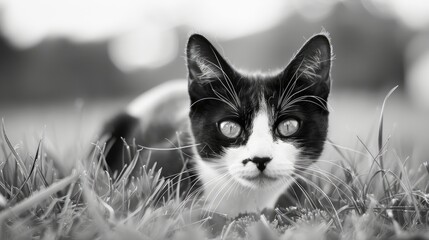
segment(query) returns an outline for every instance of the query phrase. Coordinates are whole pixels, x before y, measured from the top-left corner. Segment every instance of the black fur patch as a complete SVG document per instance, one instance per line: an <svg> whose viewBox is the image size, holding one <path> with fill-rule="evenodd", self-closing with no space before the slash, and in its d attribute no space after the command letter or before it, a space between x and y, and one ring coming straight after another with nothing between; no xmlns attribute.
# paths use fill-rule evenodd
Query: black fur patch
<svg viewBox="0 0 429 240"><path fill-rule="evenodd" d="M128 164L129 159L125 155L125 145L123 139L129 144L131 144L133 139L135 138L139 130L140 125L140 121L136 118L131 116L126 113L120 113L108 122L105 125L102 131L103 136L107 137L106 146L106 151L105 155L106 161L109 167L113 171L120 171L124 165L124 164Z"/></svg>
<svg viewBox="0 0 429 240"><path fill-rule="evenodd" d="M183 130L187 128L182 125L173 127L166 124L160 124L155 121L148 123L147 129L151 131L142 131L142 120L134 117L126 113L120 113L104 125L102 136L107 137L105 156L109 171L113 175L122 171L123 167L130 164L131 160L135 157L138 151L138 160L132 175L139 176L143 165L146 165L147 169L154 167L156 171L162 169L162 176L171 180L172 186L175 187L181 178L180 187L181 194L188 194L200 186L197 180L197 174L194 170L194 162L191 161L192 155L191 148L181 148L169 150L161 150L164 149L178 147L192 144L190 140L190 136L188 132ZM183 123L188 122L184 118Z"/></svg>

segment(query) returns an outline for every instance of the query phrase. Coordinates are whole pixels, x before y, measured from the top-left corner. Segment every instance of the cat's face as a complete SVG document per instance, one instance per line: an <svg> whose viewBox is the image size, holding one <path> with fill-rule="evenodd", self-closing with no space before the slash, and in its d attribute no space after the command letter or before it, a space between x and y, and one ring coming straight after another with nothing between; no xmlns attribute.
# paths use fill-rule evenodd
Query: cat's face
<svg viewBox="0 0 429 240"><path fill-rule="evenodd" d="M188 43L187 50L189 77L189 93L191 101L190 114L191 129L197 144L197 152L206 167L220 175L233 179L243 187L256 188L263 188L288 182L318 158L322 151L328 128L328 112L326 103L330 88L331 47L329 40L325 35L316 35L305 44L284 70L274 74L252 74L240 73L227 63L211 44L201 35L192 35Z"/></svg>

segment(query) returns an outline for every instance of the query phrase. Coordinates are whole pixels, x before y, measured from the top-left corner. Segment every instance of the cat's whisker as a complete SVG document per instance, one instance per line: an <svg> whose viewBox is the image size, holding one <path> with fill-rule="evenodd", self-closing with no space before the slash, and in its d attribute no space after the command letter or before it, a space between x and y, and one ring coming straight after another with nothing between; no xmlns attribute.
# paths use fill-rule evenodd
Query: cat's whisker
<svg viewBox="0 0 429 240"><path fill-rule="evenodd" d="M233 98L238 107L240 107L241 106L239 98L232 82L229 77L225 72L223 69L218 56L217 55L213 47L212 50L212 51L215 57L218 64L217 66L222 73L225 79L227 84L228 84L230 94Z"/></svg>
<svg viewBox="0 0 429 240"><path fill-rule="evenodd" d="M228 101L227 101L224 99L217 98L213 97L205 97L207 98L202 98L198 100L191 104L191 107L200 102L207 100L213 100L222 102L226 104L231 107L234 111L237 111L237 108L232 104Z"/></svg>
<svg viewBox="0 0 429 240"><path fill-rule="evenodd" d="M208 209L216 212L216 211L222 202L226 195L229 195L231 189L233 188L236 181L232 178L231 179L227 181L217 194L210 205ZM223 193L221 197L217 203L214 207L215 208L212 208L214 204L215 204L218 197L220 193ZM228 187L225 191L224 190L225 187ZM232 183L232 184L229 183L233 182Z"/></svg>
<svg viewBox="0 0 429 240"><path fill-rule="evenodd" d="M338 168L340 170L344 171L348 171L351 170L343 166L338 164L331 160L320 159L316 160L321 163L325 163Z"/></svg>
<svg viewBox="0 0 429 240"><path fill-rule="evenodd" d="M203 193L204 190L206 185L212 184L213 182L218 182L224 178L228 173L224 173L223 175L218 176L218 177L213 179L205 184L201 186L196 189L191 193L186 195L186 196L179 206L185 205L189 199L191 199L198 196ZM207 200L207 198L206 198L203 204L202 209L205 205ZM217 186L218 183L216 183Z"/></svg>
<svg viewBox="0 0 429 240"><path fill-rule="evenodd" d="M306 199L310 202L311 206L316 206L316 205L312 199L311 199L309 194L305 187L300 184L295 178L291 176L290 179L300 190L304 195ZM300 194L296 193L295 192L295 197L296 197ZM285 179L285 184L287 184L286 180ZM305 182L306 182L306 180L302 180Z"/></svg>
<svg viewBox="0 0 429 240"><path fill-rule="evenodd" d="M302 71L298 76L296 75L302 67L302 63L303 64L305 59L302 59L299 65L294 73L292 77L292 83L293 83L289 90L287 88L286 100L283 98L281 99L283 104L283 102L288 102L296 95L308 89L314 85L314 83L313 83L306 87L291 94L294 89L295 89L298 79L300 79L303 73Z"/></svg>
<svg viewBox="0 0 429 240"><path fill-rule="evenodd" d="M319 159L318 158L318 162L322 163L326 163L331 165L335 167L336 167L344 172L347 172L354 173L353 168L347 168L341 165L335 163L329 160ZM359 175L358 176L359 178Z"/></svg>
<svg viewBox="0 0 429 240"><path fill-rule="evenodd" d="M327 111L329 111L330 107L332 109L328 103L324 99L317 96L311 95L305 95L296 98L290 101L284 101L284 102L280 110L280 114L284 114L288 112L289 108L290 109L298 103L306 102L311 103ZM316 99L314 100L311 99Z"/></svg>
<svg viewBox="0 0 429 240"><path fill-rule="evenodd" d="M332 209L335 216L335 220L338 224L339 223L341 222L335 207L331 199L320 187L315 184L309 179L305 178L305 177L300 175L296 175L296 176L305 181L306 181L306 183L310 185L324 196L322 197L325 198Z"/></svg>
<svg viewBox="0 0 429 240"><path fill-rule="evenodd" d="M322 107L323 109L328 110L327 104L328 106L328 104L326 100L318 96L312 95L302 95L304 96L300 96L290 101L290 102L288 103L292 105L305 99L311 103L315 104ZM318 101L317 102L313 101L313 99ZM309 98L311 99L308 99Z"/></svg>
<svg viewBox="0 0 429 240"><path fill-rule="evenodd" d="M193 167L191 168L187 168L178 173L172 174L164 177L170 178L169 179L173 180L179 176L184 174L188 174L193 172L197 170L197 167Z"/></svg>
<svg viewBox="0 0 429 240"><path fill-rule="evenodd" d="M295 87L296 85L297 80L300 79L303 74L307 75L308 77L313 78L318 77L318 75L312 73L314 73L315 72L313 68L315 66L319 66L322 62L326 62L325 61L324 59L323 61L315 59L307 59L303 58L300 63L293 75L292 78L293 81L290 81L285 89L287 92L285 95L284 91L279 99L282 104L279 106L287 106L287 103L296 95L310 88L315 85L315 81L306 87L297 91L292 94L290 94ZM326 100L325 100L319 97L319 101L323 100L321 106L323 106L326 104ZM303 70L302 64L305 62L309 62L310 60L310 64L307 64ZM293 86L289 88L289 83L293 82ZM301 69L300 75L296 76L296 75ZM314 58L319 58L315 55L313 55ZM313 69L312 71L308 71L309 69ZM327 109L328 108L324 107L323 108L327 110ZM331 59L326 60L326 61L330 61ZM315 96L313 97L317 97L319 96Z"/></svg>
<svg viewBox="0 0 429 240"><path fill-rule="evenodd" d="M334 222L339 228L342 228L341 222L338 214L337 207L336 209L331 199L318 185L314 183L309 179L307 179L303 176L298 175L296 176L303 180L308 184L310 185L316 190L320 193L321 193L323 198L328 202L328 205L330 205L330 209L326 208L328 207L324 205L315 205L319 207L316 208L318 208L322 207L330 216L331 218ZM321 204L321 203L318 199L318 203Z"/></svg>
<svg viewBox="0 0 429 240"><path fill-rule="evenodd" d="M251 187L246 188L247 192L246 193L247 196L250 196L250 194L254 189Z"/></svg>
<svg viewBox="0 0 429 240"><path fill-rule="evenodd" d="M328 160L318 159L317 161L320 163L326 163L338 168L340 170L344 172L350 172L350 169L344 167L333 162ZM316 166L311 166L307 165L297 164L295 167L299 169L299 168L303 169L307 169L310 168L316 170ZM340 180L341 179L334 175L333 174L333 173L323 169L318 166L317 167L318 171L323 171L323 173L332 175L334 177L338 179L336 180Z"/></svg>
<svg viewBox="0 0 429 240"><path fill-rule="evenodd" d="M330 106L325 99L312 95L305 95L294 99L292 101L285 103L288 105L283 108L285 109L289 108L295 104L298 103L302 102L306 102L314 104L319 107L327 111L329 111ZM318 101L311 100L314 99Z"/></svg>
<svg viewBox="0 0 429 240"><path fill-rule="evenodd" d="M208 185L212 184L214 182L220 181L221 179L226 177L229 173L225 172L225 173L220 175L215 178L211 179L211 180L206 182L200 187L198 188L200 189L204 189L204 187L206 187ZM199 175L198 180L200 180L203 178L200 176Z"/></svg>
<svg viewBox="0 0 429 240"><path fill-rule="evenodd" d="M228 173L226 173L220 177L217 178L214 185L211 190L207 193L205 193L205 199L202 206L204 209L207 203L208 203L209 199L213 192L217 190L217 186L222 186L226 183L223 181L228 175ZM213 182L206 182L208 183L204 183L204 189L208 188L207 187L207 186L212 185ZM229 178L228 182L230 180Z"/></svg>
<svg viewBox="0 0 429 240"><path fill-rule="evenodd" d="M308 171L303 172L305 171L296 170L296 171L301 173L302 174L306 174L312 177L317 178L325 182L330 184L334 187L336 191L340 192L345 196L346 196L348 200L353 201L353 198L348 195L344 190L339 187L328 177L323 175L324 174L328 174L328 172L319 172L315 169L313 169L309 168ZM346 189L355 194L357 194L357 192L346 183L340 179L339 178L335 179L340 182L340 184L346 188ZM319 175L311 173L312 172L313 172L321 174L322 175ZM340 194L339 196L342 198L342 197Z"/></svg>
<svg viewBox="0 0 429 240"><path fill-rule="evenodd" d="M203 191L206 186L212 184L212 183L217 181L221 178L225 177L228 173L223 173L225 174L220 175L216 178L211 179L211 180L206 182L200 186L196 189L195 188L194 193L196 190L196 192L200 191L200 193ZM202 177L200 176L198 176L197 180L200 181L202 180Z"/></svg>
<svg viewBox="0 0 429 240"><path fill-rule="evenodd" d="M192 144L190 145L181 146L167 147L161 148L153 147L149 147L141 145L137 145L140 149L137 150L143 150L160 151L168 151L177 150L188 149L199 145L201 144Z"/></svg>
<svg viewBox="0 0 429 240"><path fill-rule="evenodd" d="M326 144L328 144L343 150L358 154L359 155L364 157L368 157L368 154L364 152L353 149L349 147L347 147L343 145L338 144L333 142L328 139L328 141L326 141Z"/></svg>
<svg viewBox="0 0 429 240"><path fill-rule="evenodd" d="M302 207L302 205L300 201L300 193L302 193L309 203L310 201L311 206L314 206L314 204L312 200L309 196L309 194L306 189L306 187L301 185L301 183L297 181L294 177L290 176L289 176L291 183L296 185L299 189L299 192L296 191L295 188L293 188L291 189L293 193L294 194L289 197L294 197L296 200L296 204Z"/></svg>
<svg viewBox="0 0 429 240"><path fill-rule="evenodd" d="M231 193L236 192L236 188L237 190L241 187L240 184L236 181L233 182L234 188L230 193L229 193L227 198L229 198L231 194Z"/></svg>
<svg viewBox="0 0 429 240"><path fill-rule="evenodd" d="M235 114L238 114L239 111L237 106L236 106L232 103L230 101L227 97L225 97L220 93L213 88L212 89L213 93L223 102L230 106L234 111Z"/></svg>
<svg viewBox="0 0 429 240"><path fill-rule="evenodd" d="M294 82L290 88L292 89L288 89L289 83L288 85L279 98L277 107L277 111L281 111L283 108L284 110L285 102L288 102L288 99L290 99L290 92L295 88L295 84L297 80L297 79L296 79L292 81L294 81Z"/></svg>
<svg viewBox="0 0 429 240"><path fill-rule="evenodd" d="M296 76L297 73L299 68L301 68L303 61L301 61L297 69L294 73L291 78L292 81L288 81L288 83L281 95L279 99L279 103L278 108L279 109L281 105L285 98L289 98L290 94L295 88L297 82L299 78L297 77ZM290 86L291 82L293 84Z"/></svg>
<svg viewBox="0 0 429 240"><path fill-rule="evenodd" d="M294 92L293 94L289 93L283 98L280 105L280 109L285 109L288 105L288 104L291 100L295 96L306 90L310 89L311 88L313 84L310 84L310 85L303 88L299 90ZM295 86L296 85L293 85L293 89L290 91L294 90ZM297 81L297 78L296 80L293 81Z"/></svg>
<svg viewBox="0 0 429 240"><path fill-rule="evenodd" d="M311 196L310 195L314 196L314 193L310 193L308 187L306 186L302 186L297 179L293 178L293 182L297 185L304 195L307 200L310 204L310 205L313 209L317 209L317 205L318 206ZM303 181L303 184L310 184L311 186L311 180L306 178L302 176L296 175L296 177ZM315 190L319 191L318 189Z"/></svg>
<svg viewBox="0 0 429 240"><path fill-rule="evenodd" d="M188 169L187 169L180 173L172 175L169 177L168 178L173 180L175 178L179 177L181 174L186 173L192 174L193 173L198 171L200 169L196 166ZM196 179L195 184L194 182L191 188L195 186L201 180L201 176L197 174L193 175L190 175L182 179L181 180L181 181L186 180L190 178L191 178L195 177ZM219 176L220 178L223 175L225 175L229 174L225 171L222 171L225 173ZM217 179L215 178L211 180L215 181ZM173 177L171 179L171 176L175 176ZM177 184L176 182L175 184Z"/></svg>
<svg viewBox="0 0 429 240"><path fill-rule="evenodd" d="M225 72L222 67L220 63L216 53L215 54L214 49L212 49L214 55L218 64L213 63L213 62L206 59L202 59L205 60L203 61L209 64L213 67L220 71L221 71L222 74L224 79L225 79L226 85L225 84L219 76L215 73L213 69L209 68L208 68L211 72L217 79L230 96L234 102L237 107L241 106L237 93L229 77Z"/></svg>
<svg viewBox="0 0 429 240"><path fill-rule="evenodd" d="M209 210L207 211L216 211L216 209L219 205L218 206L217 204L215 209L212 208L216 202L216 201L218 197L221 193L223 194L222 196L226 194L227 193L223 190L227 187L231 187L230 183L235 180L232 178L231 178L226 181L222 183L215 196L213 197L215 198L210 198L210 196L213 191L218 188L213 188L213 190L206 196L208 200L209 197L210 199L210 201L209 205L207 209ZM203 205L204 209L205 207L207 202L205 201ZM220 202L218 203L220 204Z"/></svg>
<svg viewBox="0 0 429 240"><path fill-rule="evenodd" d="M187 180L193 177L196 177L196 175L192 175L198 170L196 167L191 167L193 168L189 168L185 169L178 173L170 175L164 176L164 178L166 178L170 180L172 182L178 178L179 178L185 174L189 174L189 175L185 177L180 179L181 180L174 183L173 183L172 187L177 184L178 184L183 181Z"/></svg>
<svg viewBox="0 0 429 240"><path fill-rule="evenodd" d="M297 169L298 170L303 172L310 171L321 174L320 178L321 177L326 177L324 178L328 179L330 178L324 175L327 175L331 177L346 187L349 187L349 184L347 183L342 179L336 176L332 173L328 171L324 170L323 169L310 166L308 166L305 171Z"/></svg>

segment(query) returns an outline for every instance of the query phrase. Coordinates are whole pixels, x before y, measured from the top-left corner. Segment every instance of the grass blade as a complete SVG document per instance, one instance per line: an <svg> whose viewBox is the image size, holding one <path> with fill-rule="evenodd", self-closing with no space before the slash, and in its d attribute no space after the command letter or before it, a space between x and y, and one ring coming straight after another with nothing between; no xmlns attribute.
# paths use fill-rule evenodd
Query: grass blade
<svg viewBox="0 0 429 240"><path fill-rule="evenodd" d="M398 87L398 85L397 85L388 92L383 101L379 121L378 140L378 150L380 155L379 156L379 163L382 170L384 170L384 162L383 157L384 159L384 154L382 154L383 145L383 127L384 111L387 101L389 98ZM390 188L386 188L388 184L388 179L386 179L384 172L382 175L382 180L383 188L389 195L390 197L392 194Z"/></svg>
<svg viewBox="0 0 429 240"><path fill-rule="evenodd" d="M80 174L75 173L53 184L49 187L38 192L36 192L31 196L12 207L4 210L0 214L0 226L3 226L5 220L10 217L18 215L24 211L34 206L45 199L49 197L53 194L64 189L68 185L76 181L80 178Z"/></svg>
<svg viewBox="0 0 429 240"><path fill-rule="evenodd" d="M24 186L26 186L26 185L28 181L32 175L34 171L36 164L36 162L38 158L40 149L41 149L42 139L39 142L33 162L32 166L30 170L30 172L23 182L19 188L17 193L13 196L9 202L13 203L13 202L15 199L21 192ZM27 186L30 188L31 190L31 186Z"/></svg>
<svg viewBox="0 0 429 240"><path fill-rule="evenodd" d="M389 98L398 87L398 85L397 85L388 92L383 101L379 121L378 140L378 146L379 152L381 152L383 147L383 127L384 111L387 101ZM381 153L380 156L380 165L383 170L384 168L383 160L383 156Z"/></svg>
<svg viewBox="0 0 429 240"><path fill-rule="evenodd" d="M2 119L2 123L1 125L2 129L2 133L3 137L7 144L9 149L14 156L16 160L16 162L21 169L22 172L23 170L24 175L28 175L24 163L14 148L9 139L7 136L5 129L4 119Z"/></svg>

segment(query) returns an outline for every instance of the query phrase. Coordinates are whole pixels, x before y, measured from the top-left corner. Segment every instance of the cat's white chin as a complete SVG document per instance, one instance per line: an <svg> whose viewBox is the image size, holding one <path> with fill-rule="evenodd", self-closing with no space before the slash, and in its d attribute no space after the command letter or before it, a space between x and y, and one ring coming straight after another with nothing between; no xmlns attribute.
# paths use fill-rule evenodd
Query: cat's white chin
<svg viewBox="0 0 429 240"><path fill-rule="evenodd" d="M245 175L233 177L244 187L253 189L257 189L272 188L282 183L281 179L278 177L272 176L262 173L257 173L259 174L251 175Z"/></svg>

